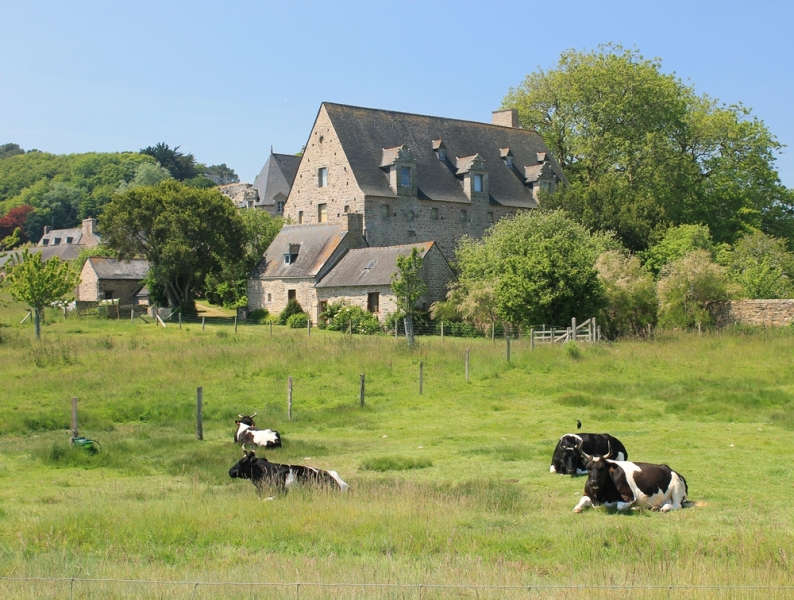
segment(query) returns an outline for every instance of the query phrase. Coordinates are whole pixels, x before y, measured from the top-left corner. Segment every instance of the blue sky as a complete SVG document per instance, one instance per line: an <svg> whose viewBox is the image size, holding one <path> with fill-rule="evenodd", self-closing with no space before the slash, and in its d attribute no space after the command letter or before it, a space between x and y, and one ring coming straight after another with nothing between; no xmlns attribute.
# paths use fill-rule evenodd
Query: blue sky
<svg viewBox="0 0 794 600"><path fill-rule="evenodd" d="M651 2L606 0L583 2L356 1L208 2L38 2L34 0L4 0L0 5L0 141L57 153L134 150L162 141L192 153L206 165L224 162L250 183L266 160L272 144L275 152L294 153L305 143L321 101L326 101L487 122L507 91L538 67L551 68L565 48L590 49L610 41L636 47L647 57L661 57L663 68L726 103L744 102L787 145L777 162L783 183L794 188L794 34L794 1L679 1Z"/></svg>

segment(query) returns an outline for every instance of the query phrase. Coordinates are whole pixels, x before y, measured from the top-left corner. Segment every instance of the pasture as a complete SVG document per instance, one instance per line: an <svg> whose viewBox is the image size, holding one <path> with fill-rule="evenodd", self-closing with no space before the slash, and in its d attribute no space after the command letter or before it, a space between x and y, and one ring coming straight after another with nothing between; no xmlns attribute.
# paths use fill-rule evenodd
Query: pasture
<svg viewBox="0 0 794 600"><path fill-rule="evenodd" d="M513 341L511 363L506 362L504 341L422 338L414 350L388 336L365 337L326 332L257 327L168 328L138 323L53 318L37 344L29 327L17 325L25 311L10 303L0 313L0 362L0 576L139 580L570 586L665 586L644 591L588 590L588 597L671 597L667 586L790 586L794 559L794 361L794 333L791 329L710 334L667 334L654 339L565 349ZM585 431L610 432L626 444L631 460L666 463L686 477L693 507L667 514L645 511L618 513L599 508L573 515L585 479L548 474L551 455L558 436L574 430L579 418ZM249 482L229 479L227 471L243 453L232 440L236 414L258 411L257 425L279 430L284 447L266 452L268 460L336 470L352 487L347 494L305 488L265 501ZM306 585L299 598L580 597L581 590L538 588L534 593L440 588L312 588ZM85 598L296 597L296 587L258 589L96 584L73 590ZM0 579L1 597L68 598L69 582L20 582ZM102 451L94 454L69 446L70 397L79 396L79 434L100 440ZM729 592L702 588L676 591L672 597L790 597L794 590ZM203 386L204 441L195 440L195 387ZM293 376L293 420L287 420L286 385ZM366 373L366 404L359 407L359 373ZM463 355L470 348L470 382L464 380ZM424 361L424 394L418 395L419 361Z"/></svg>

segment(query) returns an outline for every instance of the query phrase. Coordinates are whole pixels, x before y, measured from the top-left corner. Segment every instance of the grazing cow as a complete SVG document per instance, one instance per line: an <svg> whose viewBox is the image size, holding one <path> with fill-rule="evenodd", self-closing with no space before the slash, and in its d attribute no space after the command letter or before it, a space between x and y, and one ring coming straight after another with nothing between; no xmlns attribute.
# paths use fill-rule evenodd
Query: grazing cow
<svg viewBox="0 0 794 600"><path fill-rule="evenodd" d="M256 429L253 419L257 414L257 412L250 416L244 415L238 415L239 420L235 421L237 428L234 438L235 442L240 443L245 451L246 444L251 444L255 447L274 448L281 447L281 441L280 434L276 431L269 429Z"/></svg>
<svg viewBox="0 0 794 600"><path fill-rule="evenodd" d="M644 506L664 512L681 508L687 496L688 487L684 477L672 470L666 465L611 460L612 450L610 447L607 456L592 456L582 452L586 462L588 477L583 497L575 507L573 512L578 513L588 507L603 504L608 507L615 507L619 510L624 510L633 506Z"/></svg>
<svg viewBox="0 0 794 600"><path fill-rule="evenodd" d="M326 485L345 491L350 487L343 481L335 471L325 471L306 466L271 463L264 457L257 457L254 451L246 452L244 449L244 455L229 471L229 476L233 478L250 479L255 486L259 489L270 486L286 491L296 483L302 482Z"/></svg>
<svg viewBox="0 0 794 600"><path fill-rule="evenodd" d="M628 460L628 454L623 444L616 438L608 434L581 433L577 434L570 433L562 436L555 447L550 468L550 473L577 475L583 475L587 473L584 461L580 453L580 449L595 455L603 455L607 453L610 444L616 450L616 460Z"/></svg>

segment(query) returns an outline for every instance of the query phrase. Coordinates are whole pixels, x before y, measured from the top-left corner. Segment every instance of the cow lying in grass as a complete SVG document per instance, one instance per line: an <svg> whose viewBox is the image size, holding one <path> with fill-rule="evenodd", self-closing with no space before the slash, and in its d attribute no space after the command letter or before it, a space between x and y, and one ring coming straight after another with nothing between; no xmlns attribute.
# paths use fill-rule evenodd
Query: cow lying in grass
<svg viewBox="0 0 794 600"><path fill-rule="evenodd" d="M234 478L249 479L260 490L265 487L273 487L287 492L295 483L310 483L324 485L347 492L348 484L342 480L335 471L325 471L306 466L271 463L264 457L257 457L254 451L246 452L244 449L244 455L229 471L229 477Z"/></svg>
<svg viewBox="0 0 794 600"><path fill-rule="evenodd" d="M583 496L574 509L576 514L589 507L601 504L623 510L633 507L646 507L664 512L680 509L687 497L688 489L685 478L664 464L637 463L626 461L609 460L613 452L611 446L606 456L592 456L581 451L586 463L588 478Z"/></svg>
<svg viewBox="0 0 794 600"><path fill-rule="evenodd" d="M281 447L281 441L280 434L276 431L269 429L257 429L253 420L257 413L250 416L239 414L239 420L235 421L237 428L234 438L235 442L240 443L244 451L247 443L255 447L274 448Z"/></svg>

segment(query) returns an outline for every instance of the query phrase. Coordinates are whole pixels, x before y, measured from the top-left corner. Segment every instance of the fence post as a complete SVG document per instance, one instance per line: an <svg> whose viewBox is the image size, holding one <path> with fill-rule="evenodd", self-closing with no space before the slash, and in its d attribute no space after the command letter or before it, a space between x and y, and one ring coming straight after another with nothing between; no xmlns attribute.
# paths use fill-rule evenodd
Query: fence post
<svg viewBox="0 0 794 600"><path fill-rule="evenodd" d="M593 339L594 343L599 341L598 336L598 332L597 321L595 317L593 317L592 320L592 325Z"/></svg>
<svg viewBox="0 0 794 600"><path fill-rule="evenodd" d="M468 384L469 381L469 349L467 348L465 352L465 379Z"/></svg>
<svg viewBox="0 0 794 600"><path fill-rule="evenodd" d="M307 319L307 329L308 335L310 338L311 332L311 320L309 319Z"/></svg>
<svg viewBox="0 0 794 600"><path fill-rule="evenodd" d="M179 327L180 331L182 328L182 314L181 311L178 315L178 319Z"/></svg>
<svg viewBox="0 0 794 600"><path fill-rule="evenodd" d="M352 336L352 320L350 320L349 323L349 329L348 333Z"/></svg>
<svg viewBox="0 0 794 600"><path fill-rule="evenodd" d="M360 407L363 408L365 404L365 374L361 372L360 377Z"/></svg>
<svg viewBox="0 0 794 600"><path fill-rule="evenodd" d="M272 337L273 333L273 322L271 318L270 323L270 337Z"/></svg>
<svg viewBox="0 0 794 600"><path fill-rule="evenodd" d="M293 393L293 380L292 376L288 376L287 395L288 420L292 421L292 415Z"/></svg>
<svg viewBox="0 0 794 600"><path fill-rule="evenodd" d="M203 440L203 387L197 387L197 401L196 424L196 440Z"/></svg>
<svg viewBox="0 0 794 600"><path fill-rule="evenodd" d="M701 324L702 323L698 321L697 323L698 333L700 335L702 335Z"/></svg>
<svg viewBox="0 0 794 600"><path fill-rule="evenodd" d="M205 316L202 316L202 331L204 331L205 327Z"/></svg>
<svg viewBox="0 0 794 600"><path fill-rule="evenodd" d="M649 339L651 336L651 325L649 322L647 325L647 333Z"/></svg>
<svg viewBox="0 0 794 600"><path fill-rule="evenodd" d="M535 337L534 332L535 332L534 328L530 328L530 350L533 351L534 349Z"/></svg>
<svg viewBox="0 0 794 600"><path fill-rule="evenodd" d="M131 308L131 315L130 322L133 323L134 321L134 304Z"/></svg>
<svg viewBox="0 0 794 600"><path fill-rule="evenodd" d="M399 319L396 319L395 322L395 339L399 338L398 337Z"/></svg>
<svg viewBox="0 0 794 600"><path fill-rule="evenodd" d="M510 335L506 335L506 345L507 361L509 364L511 357L511 340Z"/></svg>
<svg viewBox="0 0 794 600"><path fill-rule="evenodd" d="M72 436L77 438L78 434L78 418L77 407L78 397L72 397L71 402L71 422Z"/></svg>
<svg viewBox="0 0 794 600"><path fill-rule="evenodd" d="M492 326L491 339L493 343L495 339L495 322L492 322Z"/></svg>
<svg viewBox="0 0 794 600"><path fill-rule="evenodd" d="M577 326L577 322L575 317L572 317L571 324L572 322L571 327L573 336L572 341L576 342L577 340L577 329L576 331Z"/></svg>
<svg viewBox="0 0 794 600"><path fill-rule="evenodd" d="M420 360L419 367L419 394L422 395L423 391L423 370L424 362Z"/></svg>
<svg viewBox="0 0 794 600"><path fill-rule="evenodd" d="M442 318L441 325L441 340L443 343L444 337L444 321Z"/></svg>
<svg viewBox="0 0 794 600"><path fill-rule="evenodd" d="M234 334L237 334L237 330L238 320L237 316L235 314L234 323Z"/></svg>

